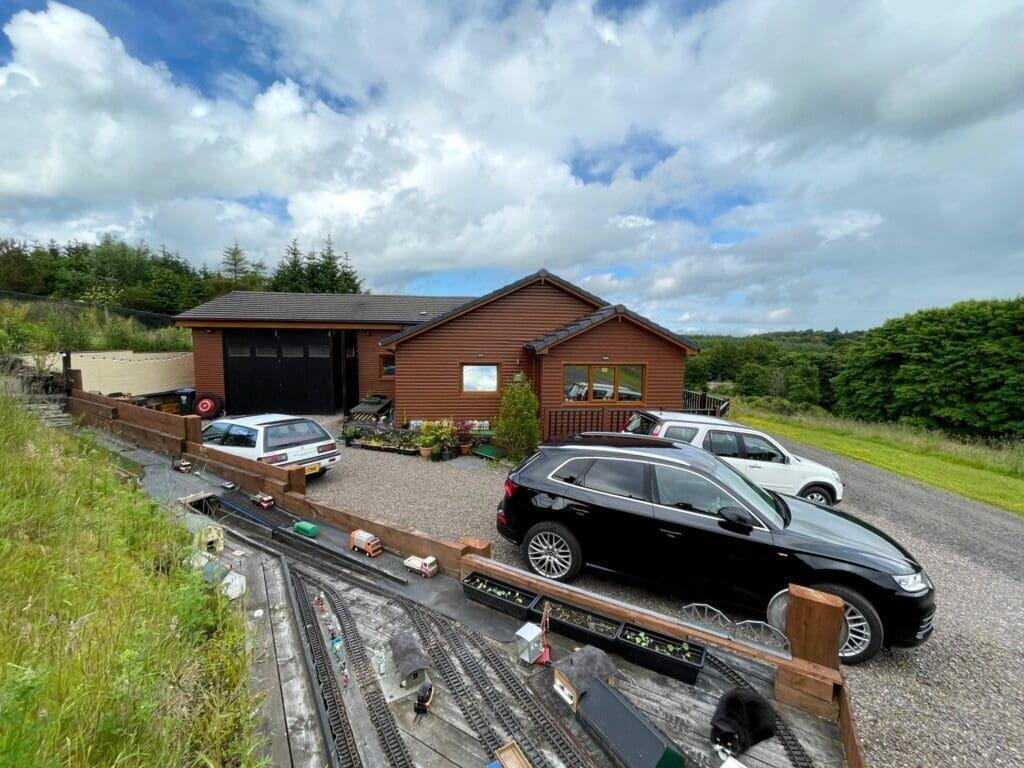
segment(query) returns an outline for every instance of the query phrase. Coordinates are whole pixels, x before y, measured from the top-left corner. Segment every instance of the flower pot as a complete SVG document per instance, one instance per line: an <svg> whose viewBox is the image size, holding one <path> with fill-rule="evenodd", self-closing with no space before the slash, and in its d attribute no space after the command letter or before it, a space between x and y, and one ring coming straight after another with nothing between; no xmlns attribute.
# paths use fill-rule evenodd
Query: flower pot
<svg viewBox="0 0 1024 768"><path fill-rule="evenodd" d="M644 667L689 684L694 684L704 663L705 648L692 642L667 637L630 624L623 624L619 630L614 650L624 658ZM646 644L638 644L636 639L639 632L646 638Z"/></svg>
<svg viewBox="0 0 1024 768"><path fill-rule="evenodd" d="M530 616L531 608L539 598L536 594L485 575L474 572L466 577L462 583L464 594L470 599L522 620L527 620Z"/></svg>
<svg viewBox="0 0 1024 768"><path fill-rule="evenodd" d="M468 443L466 444L460 444L459 448L460 450L460 455L465 456L469 454L472 447L472 443Z"/></svg>
<svg viewBox="0 0 1024 768"><path fill-rule="evenodd" d="M534 616L541 618L545 601L553 605L550 616L550 629L559 634L607 650L612 650L615 646L615 641L621 627L620 623L567 603L540 597L535 603L532 611Z"/></svg>
<svg viewBox="0 0 1024 768"><path fill-rule="evenodd" d="M446 445L441 448L441 460L445 461L450 460L454 457L454 449L450 446Z"/></svg>
<svg viewBox="0 0 1024 768"><path fill-rule="evenodd" d="M422 458L428 460L432 459L433 448L428 446L423 446L419 448L419 453Z"/></svg>
<svg viewBox="0 0 1024 768"><path fill-rule="evenodd" d="M440 461L442 458L442 452L440 449L434 448L431 453L430 458L431 461Z"/></svg>

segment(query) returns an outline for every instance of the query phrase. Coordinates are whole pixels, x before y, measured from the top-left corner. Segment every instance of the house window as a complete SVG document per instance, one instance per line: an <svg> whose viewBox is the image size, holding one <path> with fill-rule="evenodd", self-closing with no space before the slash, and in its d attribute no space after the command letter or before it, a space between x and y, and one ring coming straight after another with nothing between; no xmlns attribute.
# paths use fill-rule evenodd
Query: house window
<svg viewBox="0 0 1024 768"><path fill-rule="evenodd" d="M565 400L572 402L643 402L647 367L643 364L624 364L620 365L600 364L566 364L563 369L563 388Z"/></svg>
<svg viewBox="0 0 1024 768"><path fill-rule="evenodd" d="M395 377L396 365L396 360L395 355L392 354L388 355L379 355L379 377L382 379Z"/></svg>
<svg viewBox="0 0 1024 768"><path fill-rule="evenodd" d="M463 363L461 367L461 393L498 393L498 364L467 364Z"/></svg>

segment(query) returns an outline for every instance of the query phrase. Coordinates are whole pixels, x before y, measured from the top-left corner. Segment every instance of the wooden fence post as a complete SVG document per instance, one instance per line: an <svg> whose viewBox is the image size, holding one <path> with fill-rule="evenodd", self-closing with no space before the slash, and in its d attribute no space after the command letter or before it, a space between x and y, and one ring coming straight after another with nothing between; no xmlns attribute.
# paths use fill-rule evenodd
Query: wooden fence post
<svg viewBox="0 0 1024 768"><path fill-rule="evenodd" d="M834 669L839 670L838 650L844 617L842 600L837 596L792 584L789 587L786 629L793 658ZM776 678L775 699L834 720L838 719L838 703L834 684L803 678L780 670Z"/></svg>
<svg viewBox="0 0 1024 768"><path fill-rule="evenodd" d="M188 415L184 417L185 421L185 441L193 443L202 444L202 429L201 418L197 415Z"/></svg>
<svg viewBox="0 0 1024 768"><path fill-rule="evenodd" d="M288 487L290 491L295 493L304 494L306 489L306 476L303 467L293 467L288 469Z"/></svg>

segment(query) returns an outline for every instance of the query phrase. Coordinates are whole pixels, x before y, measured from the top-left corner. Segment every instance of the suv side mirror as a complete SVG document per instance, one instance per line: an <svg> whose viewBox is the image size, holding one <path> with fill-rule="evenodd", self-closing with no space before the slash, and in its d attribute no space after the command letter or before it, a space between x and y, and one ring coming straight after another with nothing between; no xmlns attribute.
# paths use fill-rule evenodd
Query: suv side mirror
<svg viewBox="0 0 1024 768"><path fill-rule="evenodd" d="M756 522L747 510L736 506L727 506L718 510L718 514L724 522L728 523L735 527L749 530L756 526Z"/></svg>

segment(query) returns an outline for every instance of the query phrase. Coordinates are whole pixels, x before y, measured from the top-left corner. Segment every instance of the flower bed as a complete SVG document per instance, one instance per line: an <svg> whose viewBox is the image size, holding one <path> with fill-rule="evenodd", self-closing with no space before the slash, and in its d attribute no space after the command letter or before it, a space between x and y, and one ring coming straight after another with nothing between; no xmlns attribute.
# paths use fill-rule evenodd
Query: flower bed
<svg viewBox="0 0 1024 768"><path fill-rule="evenodd" d="M500 611L524 620L529 618L531 608L537 600L537 594L519 588L505 583L493 578L475 572L468 575L462 582L464 593L469 599L486 605Z"/></svg>
<svg viewBox="0 0 1024 768"><path fill-rule="evenodd" d="M545 598L540 598L532 611L535 617L541 616L545 604L551 604L550 628L559 634L608 650L613 649L620 624L604 617L573 605Z"/></svg>
<svg viewBox="0 0 1024 768"><path fill-rule="evenodd" d="M630 624L623 624L619 630L615 650L625 658L639 665L659 672L675 679L691 684L695 683L700 670L704 665L705 647L690 642L667 637Z"/></svg>

